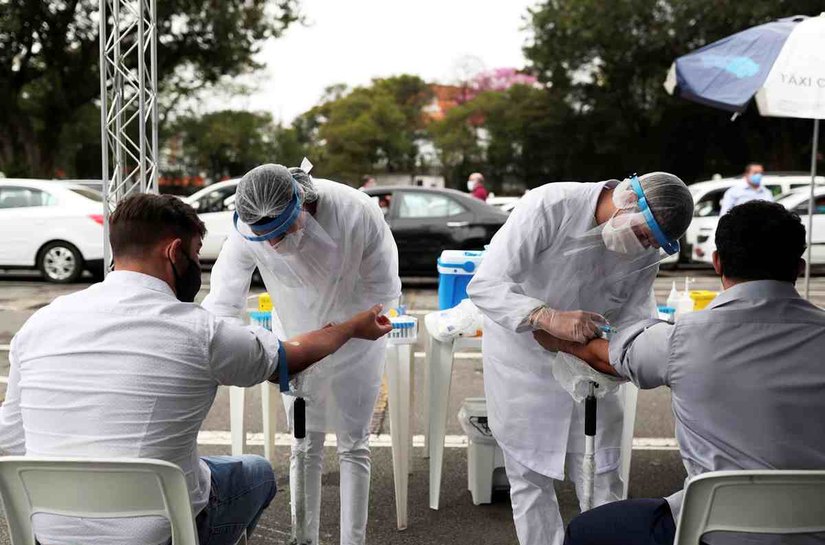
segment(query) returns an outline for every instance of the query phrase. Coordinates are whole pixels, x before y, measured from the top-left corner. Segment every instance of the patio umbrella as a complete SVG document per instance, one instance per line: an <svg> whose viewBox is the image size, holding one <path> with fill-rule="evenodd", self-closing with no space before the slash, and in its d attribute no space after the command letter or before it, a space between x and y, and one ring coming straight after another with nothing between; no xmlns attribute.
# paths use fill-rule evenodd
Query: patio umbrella
<svg viewBox="0 0 825 545"><path fill-rule="evenodd" d="M735 113L734 117L745 110L755 97L760 115L814 119L811 161L811 191L807 231L807 258L805 292L809 298L815 177L818 145L819 119L825 118L825 12L817 17L796 16L782 19L747 29L678 58L671 66L664 87L670 94Z"/></svg>

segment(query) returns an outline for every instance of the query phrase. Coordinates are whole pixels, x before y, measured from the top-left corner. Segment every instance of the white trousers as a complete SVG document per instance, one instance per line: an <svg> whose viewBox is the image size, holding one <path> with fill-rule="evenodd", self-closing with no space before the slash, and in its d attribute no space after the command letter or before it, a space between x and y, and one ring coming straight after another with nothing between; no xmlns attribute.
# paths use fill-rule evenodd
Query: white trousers
<svg viewBox="0 0 825 545"><path fill-rule="evenodd" d="M562 545L565 532L554 487L555 479L533 471L516 461L504 451L505 466L510 485L510 494L515 526L520 545ZM596 475L594 481L593 507L621 499L623 488L619 469L605 473ZM581 470L583 454L566 453L566 475L575 485L577 496L582 510L583 487Z"/></svg>
<svg viewBox="0 0 825 545"><path fill-rule="evenodd" d="M368 443L369 437L368 433L361 437L340 433L336 435L340 472L340 545L363 545L365 540L368 512L371 463ZM307 432L305 441L305 484L306 512L308 533L313 545L319 544L319 529L322 485L324 432ZM296 455L297 445L293 440L290 468L290 480L295 483L297 471ZM295 513L295 489L291 485L290 490L293 518Z"/></svg>

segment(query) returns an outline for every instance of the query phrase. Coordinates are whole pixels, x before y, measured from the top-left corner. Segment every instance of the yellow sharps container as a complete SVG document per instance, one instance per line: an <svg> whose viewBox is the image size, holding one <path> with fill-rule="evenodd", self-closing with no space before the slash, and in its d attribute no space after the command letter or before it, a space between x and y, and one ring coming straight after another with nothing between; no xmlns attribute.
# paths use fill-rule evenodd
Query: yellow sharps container
<svg viewBox="0 0 825 545"><path fill-rule="evenodd" d="M264 293L258 296L258 310L261 312L270 312L273 310L273 306L271 298L268 293Z"/></svg>
<svg viewBox="0 0 825 545"><path fill-rule="evenodd" d="M718 294L716 291L702 290L691 290L689 294L694 303L694 311L704 310Z"/></svg>

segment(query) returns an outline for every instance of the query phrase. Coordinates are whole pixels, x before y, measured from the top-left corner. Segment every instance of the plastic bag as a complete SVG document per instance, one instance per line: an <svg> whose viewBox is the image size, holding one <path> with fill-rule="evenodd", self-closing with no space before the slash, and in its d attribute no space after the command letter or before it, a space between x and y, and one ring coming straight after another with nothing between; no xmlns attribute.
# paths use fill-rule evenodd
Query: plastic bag
<svg viewBox="0 0 825 545"><path fill-rule="evenodd" d="M454 308L430 313L425 316L425 325L430 335L440 341L445 342L458 337L477 337L481 335L483 320L483 315L469 299L465 299Z"/></svg>
<svg viewBox="0 0 825 545"><path fill-rule="evenodd" d="M552 369L554 377L559 383L573 398L577 402L582 402L587 397L590 382L595 382L598 386L595 390L595 396L599 399L610 393L615 392L621 384L625 382L623 379L600 373L575 356L559 351L554 359Z"/></svg>

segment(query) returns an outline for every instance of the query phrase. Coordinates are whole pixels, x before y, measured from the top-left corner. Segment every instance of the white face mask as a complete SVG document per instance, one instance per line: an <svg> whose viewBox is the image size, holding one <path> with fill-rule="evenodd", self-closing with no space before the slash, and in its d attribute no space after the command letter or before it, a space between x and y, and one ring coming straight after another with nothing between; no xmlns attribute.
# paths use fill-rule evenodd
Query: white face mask
<svg viewBox="0 0 825 545"><path fill-rule="evenodd" d="M468 191L473 191L473 190L475 187L475 181L471 180L468 180L467 183L467 187Z"/></svg>
<svg viewBox="0 0 825 545"><path fill-rule="evenodd" d="M624 254L632 255L644 252L646 248L639 240L632 228L625 227L621 228L616 228L613 224L612 219L604 225L602 232L602 238L606 248L611 251Z"/></svg>

